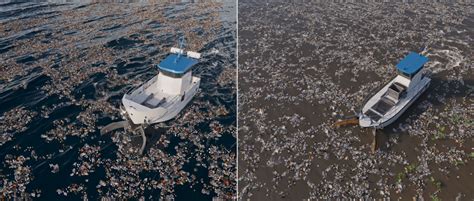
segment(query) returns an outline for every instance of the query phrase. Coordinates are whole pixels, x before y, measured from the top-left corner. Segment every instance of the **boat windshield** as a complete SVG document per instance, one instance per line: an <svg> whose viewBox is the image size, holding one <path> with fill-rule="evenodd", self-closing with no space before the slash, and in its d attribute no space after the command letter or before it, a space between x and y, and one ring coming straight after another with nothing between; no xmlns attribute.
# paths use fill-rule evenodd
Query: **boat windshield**
<svg viewBox="0 0 474 201"><path fill-rule="evenodd" d="M167 76L175 78L180 78L186 73L176 73L168 71L161 69L160 68L159 73L161 73Z"/></svg>
<svg viewBox="0 0 474 201"><path fill-rule="evenodd" d="M399 76L400 75L404 77L409 79L413 78L413 76L417 74L421 69L418 69L418 70L414 72L409 74L404 72L400 70L397 70Z"/></svg>
<svg viewBox="0 0 474 201"><path fill-rule="evenodd" d="M398 75L400 75L406 78L411 79L412 78L411 74L406 73L402 71L398 70Z"/></svg>

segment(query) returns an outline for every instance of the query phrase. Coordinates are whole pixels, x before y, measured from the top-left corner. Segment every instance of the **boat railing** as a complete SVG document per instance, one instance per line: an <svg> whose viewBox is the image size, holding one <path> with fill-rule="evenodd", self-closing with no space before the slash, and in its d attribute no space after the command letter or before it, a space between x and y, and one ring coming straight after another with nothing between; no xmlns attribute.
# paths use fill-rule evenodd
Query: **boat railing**
<svg viewBox="0 0 474 201"><path fill-rule="evenodd" d="M168 100L160 106L163 107L167 107L178 100L180 96L175 96L173 97L169 100Z"/></svg>
<svg viewBox="0 0 474 201"><path fill-rule="evenodd" d="M130 87L126 87L129 88L126 92L125 94L127 95L131 95L132 92L138 88L140 87L134 87L128 86Z"/></svg>
<svg viewBox="0 0 474 201"><path fill-rule="evenodd" d="M126 104L127 106L125 107L130 107L136 110L146 110L151 109L147 107L132 100L127 99L126 102L127 100Z"/></svg>
<svg viewBox="0 0 474 201"><path fill-rule="evenodd" d="M146 81L145 84L137 86L138 87L132 87L128 90L127 90L126 94L129 95L131 95L133 92L141 87L143 87L143 91L144 90L153 84L156 80L157 76L153 76L153 77Z"/></svg>

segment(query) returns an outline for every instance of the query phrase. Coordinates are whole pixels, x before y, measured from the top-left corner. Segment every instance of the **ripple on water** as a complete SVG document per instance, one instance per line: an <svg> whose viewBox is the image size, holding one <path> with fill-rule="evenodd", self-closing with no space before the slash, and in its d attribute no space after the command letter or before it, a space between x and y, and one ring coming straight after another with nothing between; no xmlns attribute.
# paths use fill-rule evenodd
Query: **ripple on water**
<svg viewBox="0 0 474 201"><path fill-rule="evenodd" d="M115 49L123 49L135 47L139 44L143 43L143 40L135 40L122 37L121 38L114 40L111 41L106 44L106 48L107 47Z"/></svg>
<svg viewBox="0 0 474 201"><path fill-rule="evenodd" d="M162 19L163 6L148 6L129 4L65 4L48 11L48 7L38 6L42 11L26 13L19 12L22 6L30 8L31 4L0 4L0 9L7 5L20 7L13 16L0 12L0 22L7 22L5 32L7 36L0 39L0 58L7 60L18 71L0 81L3 87L0 92L0 114L25 105L25 110L35 112L23 131L15 133L12 140L3 145L0 150L0 158L23 156L32 156L24 165L32 167L32 173L24 176L33 176L26 189L28 193L41 188L43 199L51 200L64 199L80 199L85 191L88 198L94 200L105 194L135 193L156 199L165 191L169 194L173 191L180 198L209 200L223 190L233 192L233 187L215 187L210 184L211 179L220 182L218 177L221 173L210 176L207 166L213 159L207 151L212 147L218 147L222 157L232 157L231 153L220 147L231 147L235 142L231 129L218 138L210 139L203 131L209 131L209 118L214 118L212 108L222 105L230 115L216 119L225 127L235 127L235 81L225 80L224 90L218 90L217 79L225 69L235 67L235 37L235 27L226 27L202 48L204 62L197 66L196 74L203 78L201 82L205 92L199 93L177 119L164 123L165 127L146 131L148 138L145 153L150 154L162 153L167 157L163 158L158 155L145 155L156 163L161 160L168 161L160 164L162 169L136 174L132 169L141 169L141 165L129 165L131 161L146 161L144 157L132 156L119 152L122 142L111 140L124 134L120 131L112 135L99 135L98 128L119 119L118 107L125 91L156 75L155 64L167 54L170 46L176 44L177 38L166 18ZM168 171L173 169L174 161L184 164L183 170L194 175L197 179L182 186L178 185L149 189L151 179L160 180L159 174L172 176ZM87 144L100 147L99 165L94 165L88 176L70 176L75 165L82 163L78 151ZM186 13L191 5L181 4L167 7L165 15L177 20L184 15L194 16L200 19L204 16L200 12ZM147 178L146 190L111 187L112 180L117 179L128 184L130 178L144 183ZM57 189L65 190L72 185L83 185L87 189L77 194L69 192L68 196L58 195ZM0 172L11 181L15 179L14 168L5 168ZM180 162L184 160L192 160L196 153L202 154L202 162ZM201 130L188 138L182 135L181 129L193 132ZM59 164L59 172L52 173L49 164ZM220 49L222 55L208 55L209 50ZM232 167L227 171L220 167L212 169L232 174ZM194 23L190 28L202 34L205 30L196 28ZM105 181L108 185L97 187L99 180ZM193 122L182 122L181 118L191 118ZM171 142L165 147L161 139L166 139ZM195 119L204 122L195 128ZM203 187L209 191L210 196L202 192ZM195 144L205 143L199 150ZM139 8L141 13L129 12ZM139 137L132 140L141 143ZM33 149L39 158L35 159ZM18 42L22 47L14 47ZM208 128L200 130L201 126ZM28 40L28 44L21 43Z"/></svg>

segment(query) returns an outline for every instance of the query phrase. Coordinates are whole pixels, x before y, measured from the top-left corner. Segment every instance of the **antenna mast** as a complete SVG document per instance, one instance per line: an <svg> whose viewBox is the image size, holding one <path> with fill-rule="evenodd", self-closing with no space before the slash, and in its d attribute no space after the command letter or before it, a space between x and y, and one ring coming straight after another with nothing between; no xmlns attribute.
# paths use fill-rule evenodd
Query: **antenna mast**
<svg viewBox="0 0 474 201"><path fill-rule="evenodd" d="M178 63L177 62L181 56L184 52L183 48L185 43L184 38L182 35L179 40L179 49L182 50L178 52L178 55L175 60L174 63Z"/></svg>

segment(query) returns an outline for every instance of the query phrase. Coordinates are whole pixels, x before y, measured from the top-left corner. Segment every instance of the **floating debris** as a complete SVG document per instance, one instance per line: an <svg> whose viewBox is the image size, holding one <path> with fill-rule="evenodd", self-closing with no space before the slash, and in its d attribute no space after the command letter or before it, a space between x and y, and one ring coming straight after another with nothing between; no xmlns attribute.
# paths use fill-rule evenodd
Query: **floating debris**
<svg viewBox="0 0 474 201"><path fill-rule="evenodd" d="M368 199L430 199L429 194L445 200L453 200L459 194L468 197L474 197L471 188L473 179L471 151L473 146L473 117L472 50L469 35L473 35L472 26L472 5L460 2L451 4L437 3L399 3L395 2L377 3L337 3L312 1L303 3L287 2L239 2L239 194L242 200L315 200L363 198ZM365 103L364 99L389 81L396 72L395 64L410 51L417 51L426 45L429 49L425 55L431 59L424 67L431 73L432 82L426 92L401 118L382 130L377 130L377 150L371 154L371 143L374 138L370 129L355 127L334 128L334 122L342 116L352 116ZM439 189L430 181L431 177L443 184Z"/></svg>
<svg viewBox="0 0 474 201"><path fill-rule="evenodd" d="M194 198L201 200L217 198L227 199L235 197L236 193L236 75L236 33L235 6L233 2L173 3L148 2L128 3L85 3L19 2L0 5L1 10L7 12L0 20L0 57L2 64L0 71L0 146L4 151L0 156L2 160L0 197L28 199L33 197L51 200L103 198L108 199L139 199L152 200L170 198L179 198L189 192L205 192ZM121 119L119 107L122 95L158 73L153 65L165 57L170 47L176 44L176 35L186 37L190 49L210 53L202 55L202 64L197 64L195 74L203 78L201 82L202 90L176 119L147 129L147 140L143 155L136 154L141 147L137 145L137 135L118 131L108 135L100 135L100 129L109 123ZM217 127L213 130L209 129L211 124Z"/></svg>

